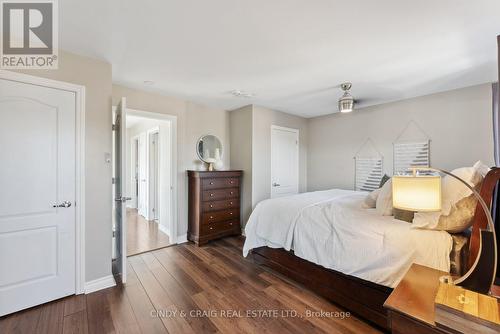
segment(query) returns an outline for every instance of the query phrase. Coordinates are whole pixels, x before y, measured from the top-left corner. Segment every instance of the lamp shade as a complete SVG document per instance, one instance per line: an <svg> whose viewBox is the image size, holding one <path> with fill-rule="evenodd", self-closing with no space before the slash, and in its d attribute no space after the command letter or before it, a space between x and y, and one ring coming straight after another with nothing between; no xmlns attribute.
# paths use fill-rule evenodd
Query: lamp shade
<svg viewBox="0 0 500 334"><path fill-rule="evenodd" d="M392 179L393 201L393 207L406 210L425 212L441 210L441 176L394 176Z"/></svg>

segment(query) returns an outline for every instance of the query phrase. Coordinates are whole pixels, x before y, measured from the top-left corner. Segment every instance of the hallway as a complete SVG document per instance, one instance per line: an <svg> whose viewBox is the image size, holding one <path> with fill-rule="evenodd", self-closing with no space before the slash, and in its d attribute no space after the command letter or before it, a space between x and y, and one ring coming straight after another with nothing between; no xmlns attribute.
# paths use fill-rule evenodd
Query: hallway
<svg viewBox="0 0 500 334"><path fill-rule="evenodd" d="M161 231L158 227L158 223L152 221L148 221L138 213L136 209L127 209L127 256L135 255L169 246L170 243L168 235Z"/></svg>

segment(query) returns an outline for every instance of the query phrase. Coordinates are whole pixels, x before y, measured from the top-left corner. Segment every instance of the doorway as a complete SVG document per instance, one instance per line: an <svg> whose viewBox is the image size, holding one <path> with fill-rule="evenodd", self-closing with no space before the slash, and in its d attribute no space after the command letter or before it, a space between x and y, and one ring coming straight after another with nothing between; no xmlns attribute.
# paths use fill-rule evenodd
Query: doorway
<svg viewBox="0 0 500 334"><path fill-rule="evenodd" d="M125 207L126 215L124 221L125 231L120 242L114 242L116 247L121 247L126 256L131 256L169 246L176 243L176 205L175 196L172 196L176 186L176 118L172 116L130 109L126 109L124 113L125 122L124 147L124 156L120 158L123 165L123 198L127 199ZM118 250L113 254L121 254Z"/></svg>
<svg viewBox="0 0 500 334"><path fill-rule="evenodd" d="M271 127L271 198L287 196L297 194L299 189L299 130L273 125Z"/></svg>

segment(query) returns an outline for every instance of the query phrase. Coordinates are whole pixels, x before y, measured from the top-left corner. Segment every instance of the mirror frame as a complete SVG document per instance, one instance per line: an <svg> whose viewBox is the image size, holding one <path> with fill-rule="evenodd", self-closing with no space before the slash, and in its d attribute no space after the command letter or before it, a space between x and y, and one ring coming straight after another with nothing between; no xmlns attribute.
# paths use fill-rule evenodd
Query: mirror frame
<svg viewBox="0 0 500 334"><path fill-rule="evenodd" d="M200 136L196 142L196 147L195 147L197 155L199 160L205 163L207 163L201 155L198 149L200 141L205 137L210 136L216 137L220 144L221 152L220 156L221 160L223 159L224 151L223 145L222 142L218 136L211 134L206 134L201 136Z"/></svg>

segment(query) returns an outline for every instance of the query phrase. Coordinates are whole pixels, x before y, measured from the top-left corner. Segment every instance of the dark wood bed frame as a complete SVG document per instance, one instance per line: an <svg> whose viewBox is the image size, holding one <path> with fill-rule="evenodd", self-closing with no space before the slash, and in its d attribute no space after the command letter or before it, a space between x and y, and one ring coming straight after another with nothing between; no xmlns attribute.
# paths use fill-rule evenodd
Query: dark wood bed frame
<svg viewBox="0 0 500 334"><path fill-rule="evenodd" d="M259 264L270 268L290 278L329 300L356 314L382 328L389 330L387 311L382 306L393 289L335 271L323 267L302 259L283 249L274 249L266 247L260 247L252 251L253 259ZM489 206L494 218L497 238L497 245L500 232L500 197L498 193L498 181L500 177L500 168L493 168L484 179L480 193L482 197ZM480 206L477 205L474 218L469 245L469 268L477 256L479 248L479 230L487 227L486 217ZM500 284L499 271L497 270L496 284ZM496 268L500 269L498 263Z"/></svg>

